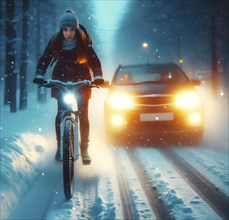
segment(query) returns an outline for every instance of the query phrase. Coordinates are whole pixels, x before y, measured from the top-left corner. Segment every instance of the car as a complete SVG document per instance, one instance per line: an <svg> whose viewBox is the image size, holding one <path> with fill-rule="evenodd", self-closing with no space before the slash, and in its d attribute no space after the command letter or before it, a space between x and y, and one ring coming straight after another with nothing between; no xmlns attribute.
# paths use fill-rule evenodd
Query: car
<svg viewBox="0 0 229 220"><path fill-rule="evenodd" d="M181 67L174 63L168 63L129 65L119 65L116 70L111 81L104 106L106 134L110 142L113 143L137 139L153 140L159 140L163 141L167 139L173 139L197 145L202 139L204 128L204 106L200 95L195 87L202 83L196 79L189 79Z"/></svg>

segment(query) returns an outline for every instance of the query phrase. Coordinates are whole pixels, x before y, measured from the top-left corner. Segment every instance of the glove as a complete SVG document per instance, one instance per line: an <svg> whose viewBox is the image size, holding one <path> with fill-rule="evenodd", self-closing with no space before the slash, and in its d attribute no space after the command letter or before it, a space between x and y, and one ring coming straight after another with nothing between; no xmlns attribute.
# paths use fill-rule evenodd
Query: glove
<svg viewBox="0 0 229 220"><path fill-rule="evenodd" d="M104 84L104 79L102 78L95 78L93 83L96 85L100 85Z"/></svg>
<svg viewBox="0 0 229 220"><path fill-rule="evenodd" d="M33 80L33 83L38 84L44 84L45 83L44 76L42 75L36 75Z"/></svg>

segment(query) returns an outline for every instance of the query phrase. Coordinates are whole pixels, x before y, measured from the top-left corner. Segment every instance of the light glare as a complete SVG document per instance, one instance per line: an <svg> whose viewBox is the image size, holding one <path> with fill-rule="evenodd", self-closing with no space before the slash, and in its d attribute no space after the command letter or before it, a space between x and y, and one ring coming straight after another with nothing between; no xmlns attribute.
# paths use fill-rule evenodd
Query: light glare
<svg viewBox="0 0 229 220"><path fill-rule="evenodd" d="M71 104L75 102L75 98L73 94L71 93L69 93L64 96L64 100L67 104Z"/></svg>
<svg viewBox="0 0 229 220"><path fill-rule="evenodd" d="M111 120L112 125L118 126L122 125L124 121L122 116L118 115L116 115L112 117Z"/></svg>
<svg viewBox="0 0 229 220"><path fill-rule="evenodd" d="M199 106L201 102L200 99L200 98L197 93L193 92L183 92L185 93L181 93L177 95L176 99L176 103L177 107L187 109L193 108Z"/></svg>
<svg viewBox="0 0 229 220"><path fill-rule="evenodd" d="M201 121L201 117L198 113L194 113L189 116L189 120L191 124L199 124Z"/></svg>
<svg viewBox="0 0 229 220"><path fill-rule="evenodd" d="M118 109L123 109L121 110L128 109L129 109L133 107L134 103L134 102L131 96L130 95L122 94L112 94L109 99L109 103L110 107Z"/></svg>
<svg viewBox="0 0 229 220"><path fill-rule="evenodd" d="M144 42L142 45L143 48L148 48L148 43Z"/></svg>

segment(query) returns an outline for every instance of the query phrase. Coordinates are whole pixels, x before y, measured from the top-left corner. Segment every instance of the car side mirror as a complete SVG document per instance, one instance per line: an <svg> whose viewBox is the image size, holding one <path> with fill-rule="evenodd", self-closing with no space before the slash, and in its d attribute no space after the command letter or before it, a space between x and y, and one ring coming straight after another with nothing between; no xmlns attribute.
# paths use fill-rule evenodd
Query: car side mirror
<svg viewBox="0 0 229 220"><path fill-rule="evenodd" d="M99 86L101 87L99 88L109 88L110 86L110 82L105 80L103 84Z"/></svg>
<svg viewBox="0 0 229 220"><path fill-rule="evenodd" d="M191 81L194 86L198 86L201 85L201 81L197 79L191 79Z"/></svg>

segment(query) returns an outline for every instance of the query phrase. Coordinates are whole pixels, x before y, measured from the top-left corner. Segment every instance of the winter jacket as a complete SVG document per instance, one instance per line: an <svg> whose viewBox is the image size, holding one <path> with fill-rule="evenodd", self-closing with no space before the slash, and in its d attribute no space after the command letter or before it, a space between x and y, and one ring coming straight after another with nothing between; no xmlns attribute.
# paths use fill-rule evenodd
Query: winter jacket
<svg viewBox="0 0 229 220"><path fill-rule="evenodd" d="M52 37L43 53L38 62L36 71L36 75L44 75L48 66L52 60L57 61L52 74L52 79L57 79L63 81L72 81L74 82L86 79L89 80L92 78L90 69L92 70L94 79L103 77L102 74L101 64L92 46L92 42L90 37L87 32L85 33L86 30L77 29L76 40L77 46L71 50L65 50L61 49L61 47L63 36L61 31L57 33ZM85 87L82 91L89 99L91 94L91 90ZM58 98L59 96L58 90L56 88L52 88L52 97Z"/></svg>

